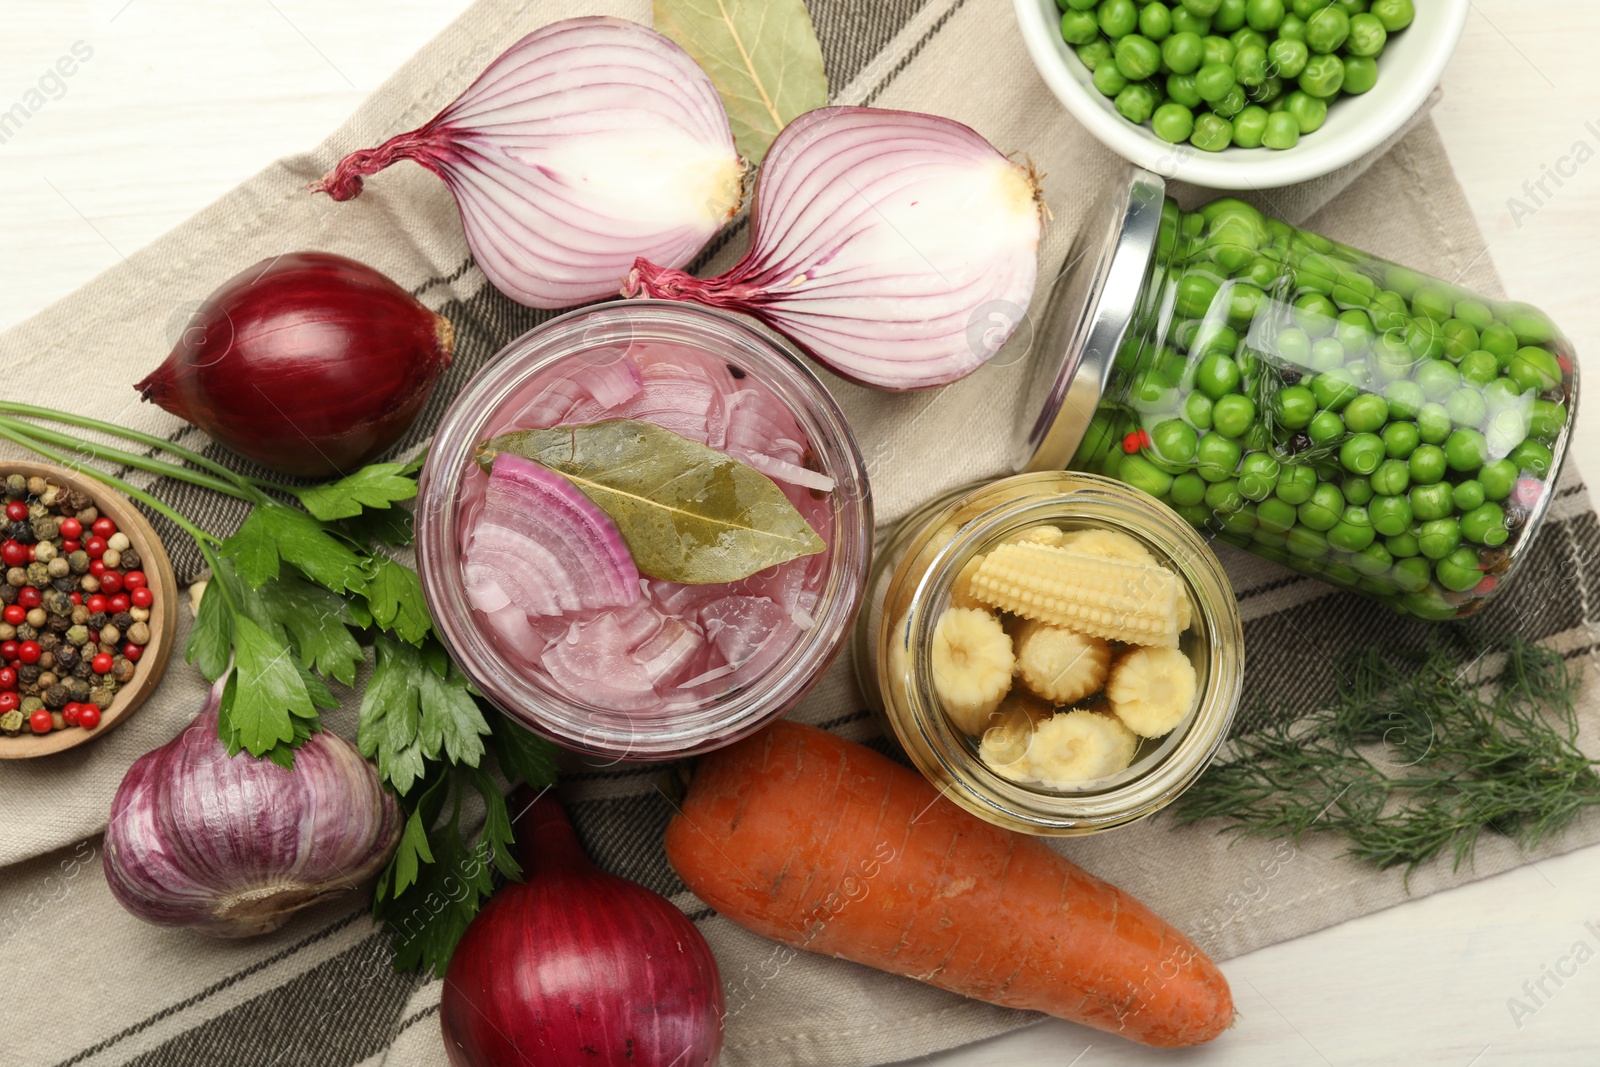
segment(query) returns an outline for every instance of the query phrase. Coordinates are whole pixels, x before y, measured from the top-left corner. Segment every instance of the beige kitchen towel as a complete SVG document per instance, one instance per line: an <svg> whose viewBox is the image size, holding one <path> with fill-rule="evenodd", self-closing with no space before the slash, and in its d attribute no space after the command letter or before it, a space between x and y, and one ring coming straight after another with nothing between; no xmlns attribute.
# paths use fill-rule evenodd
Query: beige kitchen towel
<svg viewBox="0 0 1600 1067"><path fill-rule="evenodd" d="M355 897L320 907L266 938L235 944L139 924L113 904L101 876L99 835L114 789L133 757L173 736L197 709L204 689L195 672L176 662L153 700L115 733L63 757L0 767L0 983L9 989L69 990L88 1010L51 1013L50 1023L0 1030L0 1064L442 1065L437 982L390 972L385 944ZM303 190L341 155L426 120L515 38L551 20L579 13L613 13L648 22L645 0L481 0L401 70L324 146L274 165L123 265L0 338L0 394L25 401L72 397L80 410L205 447L204 437L119 388L128 368L157 363L199 299L235 271L283 252L311 248L342 252L381 268L457 325L459 354L406 448L421 444L452 395L510 339L547 318L496 294L469 259L452 203L440 182L414 167L397 167L370 181L362 198L339 206ZM712 914L667 868L658 842L672 810L657 788L661 767L574 767L562 788L586 845L602 864L665 894L696 919L719 957L729 1005L725 1065L870 1064L910 1058L1005 1031L1032 1019L838 960L774 955L774 945ZM1084 211L1123 165L1066 115L1033 71L1005 0L813 0L835 101L930 111L960 119L1041 170L1053 218L1043 253L1041 290L1058 269ZM1238 843L1161 818L1060 848L1073 859L1139 896L1222 959L1406 900L1399 873L1378 873L1342 857L1338 841ZM1499 283L1435 132L1424 115L1372 156L1314 183L1251 195L1272 214L1487 293ZM894 397L822 376L850 413L870 465L879 518L888 524L940 490L1004 472L1032 323L990 367L947 389ZM1420 643L1430 628L1221 546L1246 619L1248 696L1287 715L1308 711L1331 689L1342 654L1371 642ZM1489 634L1518 632L1549 641L1585 666L1594 644L1593 611L1600 530L1575 471L1569 470L1528 567L1482 623ZM884 748L843 658L793 715ZM1426 866L1411 878L1411 895L1429 893L1527 861L1504 839L1489 838L1471 867ZM153 491L223 534L243 516L239 506L164 480ZM736 259L748 237L736 223L707 259L711 271ZM160 526L180 572L195 576L200 562L180 533ZM1600 822L1585 820L1540 855L1600 840ZM1593 684L1582 706L1585 750L1600 752ZM350 701L327 721L349 733ZM31 384L42 367L50 369L50 397ZM1210 194L1179 188L1186 205Z"/></svg>

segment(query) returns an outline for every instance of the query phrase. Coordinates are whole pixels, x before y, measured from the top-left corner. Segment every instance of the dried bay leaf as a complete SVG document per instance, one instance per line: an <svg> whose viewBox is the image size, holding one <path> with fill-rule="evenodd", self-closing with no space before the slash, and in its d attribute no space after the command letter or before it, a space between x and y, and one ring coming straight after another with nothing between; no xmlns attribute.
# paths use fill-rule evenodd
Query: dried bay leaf
<svg viewBox="0 0 1600 1067"><path fill-rule="evenodd" d="M513 432L496 437L480 446L475 459L487 473L496 455L504 450L542 464L567 477L616 523L641 574L686 585L734 582L771 566L824 551L827 546L770 478L740 461L647 422L620 419L590 425Z"/></svg>
<svg viewBox="0 0 1600 1067"><path fill-rule="evenodd" d="M781 129L799 115L828 104L828 87L819 43L803 0L654 0L654 28L682 47L708 74L724 102L738 150L750 162L759 163Z"/></svg>

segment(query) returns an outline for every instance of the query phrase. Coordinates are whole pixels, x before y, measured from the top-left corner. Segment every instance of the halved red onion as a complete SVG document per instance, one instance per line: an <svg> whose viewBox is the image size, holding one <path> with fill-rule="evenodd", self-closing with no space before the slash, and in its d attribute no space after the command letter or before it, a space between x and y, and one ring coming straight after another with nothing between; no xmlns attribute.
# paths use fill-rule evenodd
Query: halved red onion
<svg viewBox="0 0 1600 1067"><path fill-rule="evenodd" d="M899 390L939 385L964 376L984 363L1022 319L1034 289L1041 224L1037 182L1029 170L1007 159L976 132L953 120L924 114L857 107L829 107L803 114L780 133L763 163L756 195L750 252L728 273L705 281L641 255L623 293L681 300L746 312L779 330L837 373L859 382Z"/></svg>
<svg viewBox="0 0 1600 1067"><path fill-rule="evenodd" d="M639 575L626 544L611 519L568 480L541 464L503 451L494 459L484 505L472 528L462 564L467 595L476 609L492 615L514 605L530 615L555 615L572 611L601 609L632 604L641 597Z"/></svg>
<svg viewBox="0 0 1600 1067"><path fill-rule="evenodd" d="M491 283L515 300L538 309L565 307L614 294L637 255L674 266L686 263L739 207L743 172L723 105L709 78L678 45L642 25L613 17L582 17L555 22L521 39L495 60L463 94L422 127L347 156L312 189L342 201L360 195L363 177L407 159L442 177L455 197L471 251Z"/></svg>

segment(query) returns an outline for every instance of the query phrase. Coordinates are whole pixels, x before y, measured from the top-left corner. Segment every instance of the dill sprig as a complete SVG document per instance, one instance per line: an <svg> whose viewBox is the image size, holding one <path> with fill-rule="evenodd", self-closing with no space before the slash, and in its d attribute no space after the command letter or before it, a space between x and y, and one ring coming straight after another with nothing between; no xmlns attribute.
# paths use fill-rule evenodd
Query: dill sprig
<svg viewBox="0 0 1600 1067"><path fill-rule="evenodd" d="M1528 851L1567 827L1583 808L1600 802L1600 773L1577 746L1576 699L1581 678L1558 651L1514 638L1497 649L1484 647L1464 665L1460 644L1441 643L1420 654L1371 649L1352 660L1330 704L1304 719L1278 715L1270 726L1235 740L1231 757L1214 765L1173 806L1184 824L1215 817L1228 821L1222 832L1297 838L1309 832L1341 833L1349 842L1348 853L1382 868L1405 866L1407 879L1417 867L1448 850L1455 868L1470 860L1480 833L1492 828ZM1485 669L1484 662L1497 652L1506 658L1498 672Z"/></svg>

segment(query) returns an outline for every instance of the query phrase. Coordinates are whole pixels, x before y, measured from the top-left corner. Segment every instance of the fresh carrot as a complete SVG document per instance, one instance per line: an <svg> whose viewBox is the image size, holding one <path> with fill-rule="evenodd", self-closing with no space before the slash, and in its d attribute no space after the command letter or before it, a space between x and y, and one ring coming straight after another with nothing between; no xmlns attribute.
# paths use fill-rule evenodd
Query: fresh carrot
<svg viewBox="0 0 1600 1067"><path fill-rule="evenodd" d="M944 798L924 778L871 750L813 727L782 722L700 760L687 796L666 831L666 856L690 889L723 917L790 946L841 957L1002 1006L1036 1010L1162 1048L1208 1042L1230 1026L1235 1015L1229 986L1217 966L1183 935L1125 892L1084 872L1036 839L985 823Z"/></svg>

